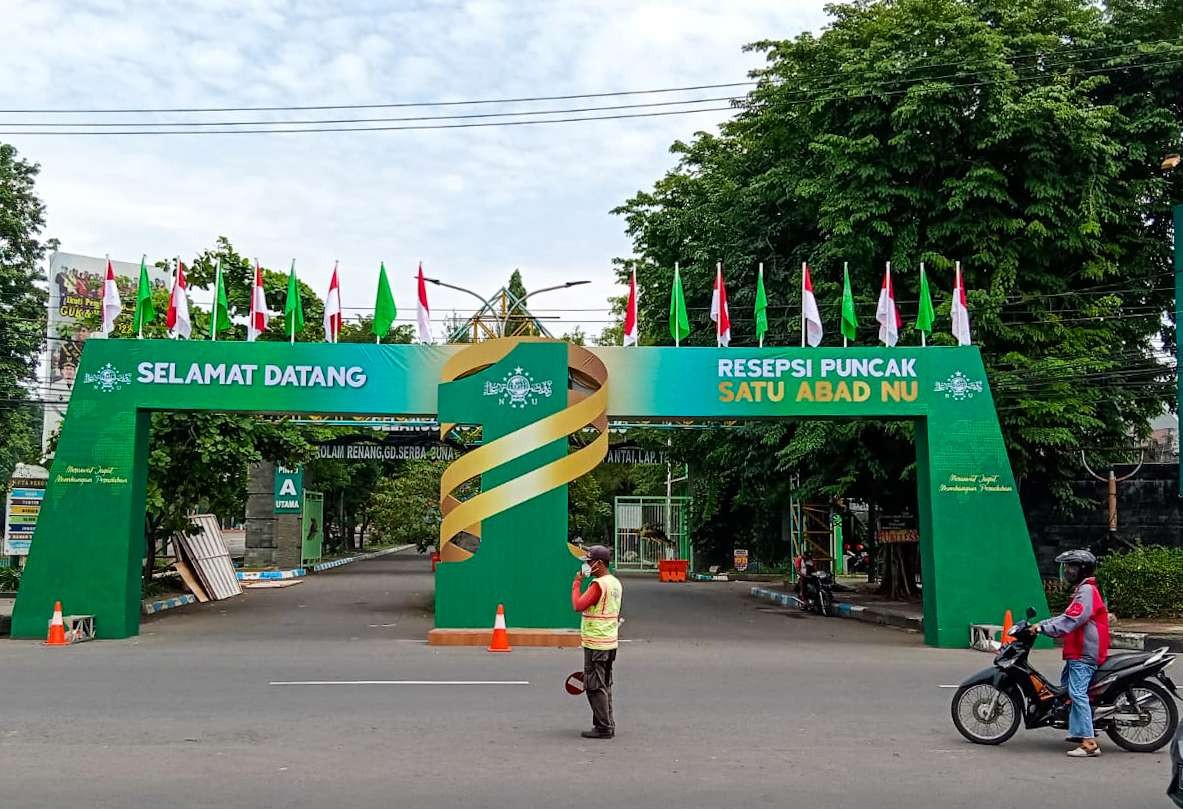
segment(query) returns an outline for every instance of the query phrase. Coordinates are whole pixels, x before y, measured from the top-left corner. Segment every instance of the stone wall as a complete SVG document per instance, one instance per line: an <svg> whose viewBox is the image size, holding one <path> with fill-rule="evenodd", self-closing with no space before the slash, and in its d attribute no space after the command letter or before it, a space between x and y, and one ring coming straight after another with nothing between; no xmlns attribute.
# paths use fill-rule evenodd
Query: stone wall
<svg viewBox="0 0 1183 809"><path fill-rule="evenodd" d="M301 566L302 544L300 515L275 515L274 507L275 466L270 463L261 463L251 467L248 472L244 568L270 568L289 569Z"/></svg>
<svg viewBox="0 0 1183 809"><path fill-rule="evenodd" d="M1058 572L1053 557L1069 548L1086 547L1101 553L1128 547L1129 543L1183 547L1183 500L1179 496L1179 468L1175 463L1163 464L1147 464L1131 479L1117 484L1118 506L1118 532L1115 540L1108 537L1107 483L1090 478L1073 482L1073 490L1078 496L1092 501L1093 505L1066 516L1050 507L1050 497L1044 492L1023 490L1024 508L1040 568L1047 576ZM1134 465L1118 465L1114 471L1119 478L1133 470Z"/></svg>

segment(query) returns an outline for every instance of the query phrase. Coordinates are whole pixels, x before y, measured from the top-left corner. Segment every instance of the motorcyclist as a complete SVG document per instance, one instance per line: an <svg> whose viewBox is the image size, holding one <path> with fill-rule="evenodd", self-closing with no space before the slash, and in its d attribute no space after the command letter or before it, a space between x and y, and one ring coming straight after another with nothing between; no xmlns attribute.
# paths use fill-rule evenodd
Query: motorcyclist
<svg viewBox="0 0 1183 809"><path fill-rule="evenodd" d="M806 549L793 561L797 576L796 589L796 594L802 604L807 602L806 582L808 577L815 569L815 564L810 550Z"/></svg>
<svg viewBox="0 0 1183 809"><path fill-rule="evenodd" d="M1109 619L1107 608L1095 580L1096 557L1088 550L1073 550L1058 555L1055 560L1061 565L1061 577L1074 588L1072 600L1062 615L1032 625L1031 630L1055 638L1064 637L1063 656L1065 663L1061 682L1068 691L1071 701L1068 740L1079 745L1066 753L1071 757L1095 757L1101 754L1095 737L1088 691L1094 672L1107 660L1110 640Z"/></svg>

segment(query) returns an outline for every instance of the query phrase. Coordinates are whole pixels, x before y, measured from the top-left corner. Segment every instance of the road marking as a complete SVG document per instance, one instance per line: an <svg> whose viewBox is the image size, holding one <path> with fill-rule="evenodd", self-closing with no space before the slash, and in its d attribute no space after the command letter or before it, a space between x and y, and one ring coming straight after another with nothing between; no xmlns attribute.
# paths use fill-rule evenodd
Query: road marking
<svg viewBox="0 0 1183 809"><path fill-rule="evenodd" d="M937 686L938 688L945 689L955 689L960 686L955 684L950 685L946 684L942 684Z"/></svg>
<svg viewBox="0 0 1183 809"><path fill-rule="evenodd" d="M314 681L270 681L269 686L308 686L323 685L328 686L355 685L425 685L432 686L437 685L456 686L499 685L529 685L529 681L511 681L445 680L438 681L420 680L366 680L344 681L329 681L318 680Z"/></svg>

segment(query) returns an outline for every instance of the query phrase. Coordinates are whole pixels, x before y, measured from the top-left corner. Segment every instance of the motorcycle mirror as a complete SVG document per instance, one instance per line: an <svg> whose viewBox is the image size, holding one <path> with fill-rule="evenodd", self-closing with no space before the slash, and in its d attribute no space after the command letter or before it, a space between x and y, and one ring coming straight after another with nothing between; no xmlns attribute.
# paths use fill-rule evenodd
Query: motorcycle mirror
<svg viewBox="0 0 1183 809"><path fill-rule="evenodd" d="M1026 610L1026 616L1028 620L1035 618L1037 614L1036 610L1032 607L1029 606Z"/></svg>

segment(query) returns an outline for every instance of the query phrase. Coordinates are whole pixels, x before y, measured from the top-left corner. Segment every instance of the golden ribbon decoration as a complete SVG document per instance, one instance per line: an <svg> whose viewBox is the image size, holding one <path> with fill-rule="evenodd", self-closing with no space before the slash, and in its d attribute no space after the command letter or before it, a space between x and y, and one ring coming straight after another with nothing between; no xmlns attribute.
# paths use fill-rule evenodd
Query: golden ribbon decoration
<svg viewBox="0 0 1183 809"><path fill-rule="evenodd" d="M473 553L453 543L459 534L466 533L479 537L482 521L553 489L571 482L595 468L606 457L608 446L607 414L607 369L599 358L581 346L568 345L568 374L574 386L568 390L568 406L558 413L547 416L468 452L448 466L441 477L440 504L443 519L440 527L439 550L442 562L461 562L473 557ZM453 494L464 483L509 461L578 432L589 426L597 429L598 435L591 443L523 475L462 501ZM475 373L499 362L521 342L553 342L542 338L503 338L473 345L458 352L445 363L441 381L449 382ZM452 423L441 423L441 437L445 437L456 425ZM584 551L568 543L569 551L578 558Z"/></svg>

